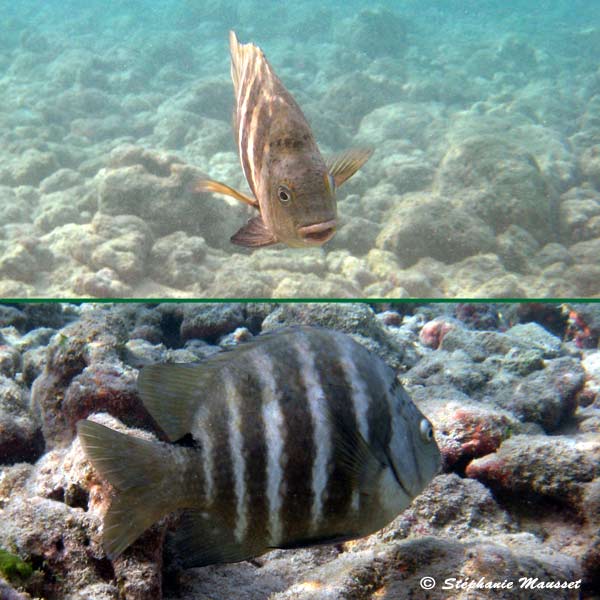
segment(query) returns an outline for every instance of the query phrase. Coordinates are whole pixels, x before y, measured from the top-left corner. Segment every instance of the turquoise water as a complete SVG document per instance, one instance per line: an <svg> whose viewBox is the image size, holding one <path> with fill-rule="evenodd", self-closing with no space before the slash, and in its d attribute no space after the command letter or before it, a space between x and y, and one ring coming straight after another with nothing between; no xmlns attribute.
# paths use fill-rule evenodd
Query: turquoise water
<svg viewBox="0 0 600 600"><path fill-rule="evenodd" d="M600 2L337 2L194 2L189 0L165 2L1 2L0 46L0 296L389 296L599 296L600 192ZM229 239L252 213L232 201L191 194L192 182L204 173L247 192L231 131L232 86L229 77L228 31L234 28L241 40L258 44L305 112L324 155L352 146L372 146L376 151L370 162L338 192L340 231L323 249L289 250L282 246L250 252L232 245Z"/></svg>

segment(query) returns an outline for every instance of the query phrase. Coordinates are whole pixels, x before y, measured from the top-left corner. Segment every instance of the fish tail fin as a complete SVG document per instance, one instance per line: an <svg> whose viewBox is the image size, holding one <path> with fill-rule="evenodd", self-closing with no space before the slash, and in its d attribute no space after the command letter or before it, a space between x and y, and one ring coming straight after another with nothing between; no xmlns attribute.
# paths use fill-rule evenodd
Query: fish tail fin
<svg viewBox="0 0 600 600"><path fill-rule="evenodd" d="M165 443L151 441L124 434L94 422L86 420L78 423L77 427L79 438L86 455L100 475L111 483L117 492L104 519L103 545L109 559L115 559L148 528L170 512L186 504L186 493L184 475L179 468L174 470L174 453L190 451L186 448L172 447Z"/></svg>
<svg viewBox="0 0 600 600"><path fill-rule="evenodd" d="M243 44L239 42L235 33L232 29L229 34L231 61L231 76L233 81L236 98L239 91L240 82L242 82L244 70L249 62L253 61L256 57L263 57L262 49L251 43Z"/></svg>

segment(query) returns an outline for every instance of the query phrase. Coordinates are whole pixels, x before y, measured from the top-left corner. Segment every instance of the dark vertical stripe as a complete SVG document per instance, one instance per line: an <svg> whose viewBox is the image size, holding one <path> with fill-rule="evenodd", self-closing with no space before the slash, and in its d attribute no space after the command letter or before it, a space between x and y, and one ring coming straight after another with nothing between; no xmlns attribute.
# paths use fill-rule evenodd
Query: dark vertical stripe
<svg viewBox="0 0 600 600"><path fill-rule="evenodd" d="M232 539L236 523L237 512L236 507L235 482L232 459L229 441L229 430L228 423L229 413L225 403L213 402L209 418L209 425L213 445L212 449L214 468L214 500L213 507L227 528L231 530ZM220 385L220 394L224 393L224 386Z"/></svg>
<svg viewBox="0 0 600 600"><path fill-rule="evenodd" d="M379 357L369 354L367 350L362 348L357 361L359 373L364 377L368 387L370 396L367 417L369 428L369 443L374 449L384 451L390 443L392 432L392 416L390 412L388 401L388 394L394 394L389 390L394 386L393 372L384 365ZM390 375L387 379L385 375ZM385 374L382 379L382 373Z"/></svg>
<svg viewBox="0 0 600 600"><path fill-rule="evenodd" d="M278 343L271 345L270 352L276 366L275 375L280 396L280 405L286 429L284 451L286 458L283 481L284 491L281 514L284 544L309 536L312 517L311 513L313 498L312 470L316 454L312 419L305 388L302 381L300 365L295 350L289 342L290 336L279 336Z"/></svg>
<svg viewBox="0 0 600 600"><path fill-rule="evenodd" d="M247 358L241 355L237 364L232 371L241 400L240 406L241 428L243 445L242 451L245 462L245 479L248 510L247 514L248 524L246 539L249 547L258 553L262 552L267 544L268 526L267 473L267 450L264 425L261 412L262 400L262 392L259 381L256 376L248 369Z"/></svg>

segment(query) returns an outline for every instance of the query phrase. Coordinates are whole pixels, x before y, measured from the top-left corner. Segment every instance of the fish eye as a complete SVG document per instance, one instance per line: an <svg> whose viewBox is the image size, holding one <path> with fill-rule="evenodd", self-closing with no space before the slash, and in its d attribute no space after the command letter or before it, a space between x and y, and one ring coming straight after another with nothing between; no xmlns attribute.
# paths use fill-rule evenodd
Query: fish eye
<svg viewBox="0 0 600 600"><path fill-rule="evenodd" d="M281 203L286 204L290 202L292 198L292 193L290 189L283 185L280 185L277 192L277 195Z"/></svg>
<svg viewBox="0 0 600 600"><path fill-rule="evenodd" d="M424 442L429 443L433 440L433 430L431 425L428 420L422 419L419 426L420 432L421 437Z"/></svg>

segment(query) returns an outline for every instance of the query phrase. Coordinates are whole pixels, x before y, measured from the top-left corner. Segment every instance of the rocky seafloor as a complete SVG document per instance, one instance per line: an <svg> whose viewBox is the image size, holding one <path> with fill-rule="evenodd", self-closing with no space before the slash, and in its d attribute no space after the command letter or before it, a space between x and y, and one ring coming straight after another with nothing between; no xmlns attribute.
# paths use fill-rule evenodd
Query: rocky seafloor
<svg viewBox="0 0 600 600"><path fill-rule="evenodd" d="M600 362L600 305L519 304L193 304L28 304L0 305L0 598L15 600L161 600L356 600L526 598L596 598L600 583ZM194 362L267 331L293 324L316 324L349 333L395 368L419 408L432 421L443 456L443 470L405 512L377 534L340 545L272 552L250 562L177 571L165 568L162 557L167 521L156 524L116 561L106 559L100 544L102 518L111 492L87 461L73 430L78 420L97 413L94 419L137 435L151 436L152 426L136 392L136 374L142 365L161 361ZM513 582L515 589L479 590L440 588L449 577L464 582ZM543 582L573 583L578 589L518 589L524 576ZM425 593L420 583L423 577L435 577L438 587Z"/></svg>
<svg viewBox="0 0 600 600"><path fill-rule="evenodd" d="M34 9L25 3L12 7L0 24L0 297L397 297L590 297L600 295L600 89L600 23L584 2L552 17L560 2L536 11L517 6L492 17L476 2L452 13L451 4L403 3L396 13L380 6L356 10L288 3L216 2L210 4L174 1L136 10L124 2L108 13L102 3L65 3L65 16L53 2ZM325 153L356 145L375 147L373 158L339 193L340 230L324 250L261 249L248 253L228 241L251 214L236 202L192 192L193 182L205 173L239 188L245 185L234 147L230 119L233 98L228 66L227 29L236 28L242 40L259 43L305 112Z"/></svg>

